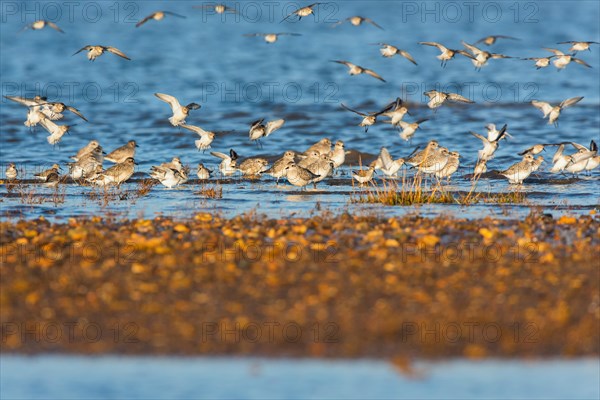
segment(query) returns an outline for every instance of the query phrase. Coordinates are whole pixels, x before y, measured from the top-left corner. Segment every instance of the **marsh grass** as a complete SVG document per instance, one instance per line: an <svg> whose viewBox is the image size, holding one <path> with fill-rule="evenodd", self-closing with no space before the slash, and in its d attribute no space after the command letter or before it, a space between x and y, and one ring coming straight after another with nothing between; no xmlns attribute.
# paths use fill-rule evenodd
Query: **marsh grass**
<svg viewBox="0 0 600 400"><path fill-rule="evenodd" d="M221 199L223 194L223 189L221 185L216 185L212 186L204 186L197 192L195 193L205 198L214 199Z"/></svg>
<svg viewBox="0 0 600 400"><path fill-rule="evenodd" d="M58 184L47 188L51 191L51 195L44 191L45 192L38 192L39 185L34 185L17 182L11 184L10 193L15 192L17 193L21 204L36 205L47 203L52 203L56 206L65 203L66 193L66 185L62 185Z"/></svg>
<svg viewBox="0 0 600 400"><path fill-rule="evenodd" d="M478 178L474 179L469 191L465 193L449 191L441 180L431 180L418 173L411 178L404 176L399 180L383 180L381 186L372 181L370 185L359 193L358 197L351 197L351 203L377 203L387 205L409 206L423 204L447 204L470 205L481 203L494 204L520 204L526 201L525 193L517 189L504 193L481 192L476 190Z"/></svg>

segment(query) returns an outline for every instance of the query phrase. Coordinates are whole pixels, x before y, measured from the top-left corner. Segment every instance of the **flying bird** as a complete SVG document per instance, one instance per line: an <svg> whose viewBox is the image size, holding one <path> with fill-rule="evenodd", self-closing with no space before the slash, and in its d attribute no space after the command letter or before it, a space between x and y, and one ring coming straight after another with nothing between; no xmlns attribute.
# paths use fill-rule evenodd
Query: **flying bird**
<svg viewBox="0 0 600 400"><path fill-rule="evenodd" d="M54 23L50 21L46 20L37 20L30 24L25 26L22 30L30 29L33 30L40 30L46 27L47 26L59 32L64 33L66 33Z"/></svg>
<svg viewBox="0 0 600 400"><path fill-rule="evenodd" d="M450 93L433 90L429 91L423 93L430 98L427 104L429 108L434 109L440 107L444 102L449 101L468 103L474 103L474 101L455 93Z"/></svg>
<svg viewBox="0 0 600 400"><path fill-rule="evenodd" d="M183 128L194 132L200 136L200 138L194 142L198 150L205 150L210 148L215 136L215 132L206 131L200 127L191 125L182 124L178 126L180 126Z"/></svg>
<svg viewBox="0 0 600 400"><path fill-rule="evenodd" d="M383 57L390 58L396 55L399 55L405 58L415 65L418 65L412 56L406 51L392 45L385 43L374 43L376 45L382 46L380 52Z"/></svg>
<svg viewBox="0 0 600 400"><path fill-rule="evenodd" d="M136 24L136 28L139 27L148 21L152 19L158 21L162 20L163 19L168 15L173 16L179 18L185 19L186 17L182 15L168 11L157 11L144 18Z"/></svg>
<svg viewBox="0 0 600 400"><path fill-rule="evenodd" d="M102 55L106 51L107 51L127 60L131 60L130 58L117 48L109 46L95 45L87 45L79 50L73 54L73 56L83 51L88 51L87 56L90 61L94 61L98 57Z"/></svg>
<svg viewBox="0 0 600 400"><path fill-rule="evenodd" d="M475 42L475 44L482 43L482 42L487 45L490 46L494 44L499 39L500 39L521 40L519 39L514 37L502 35L492 35L485 37Z"/></svg>
<svg viewBox="0 0 600 400"><path fill-rule="evenodd" d="M584 51L586 50L591 51L590 49L590 45L593 44L600 44L599 42L591 41L566 41L562 42L558 42L557 44L570 44L572 45L570 49L569 48L569 52L573 52L575 53L579 51Z"/></svg>
<svg viewBox="0 0 600 400"><path fill-rule="evenodd" d="M550 65L551 59L556 57L556 55L552 55L554 56L542 57L537 57L521 58L521 60L528 60L535 61L536 70L537 69L545 68Z"/></svg>
<svg viewBox="0 0 600 400"><path fill-rule="evenodd" d="M543 118L548 118L548 124L553 124L558 127L558 120L562 109L569 107L581 101L584 97L575 97L567 99L563 101L559 104L554 106L549 103L535 100L532 101L531 104L543 112Z"/></svg>
<svg viewBox="0 0 600 400"><path fill-rule="evenodd" d="M368 127L375 124L378 116L388 111L393 105L393 103L387 107L383 110L378 112L366 113L361 112L348 107L341 102L341 106L345 109L359 115L363 118L359 126L365 128L365 132L368 132Z"/></svg>
<svg viewBox="0 0 600 400"><path fill-rule="evenodd" d="M584 66L588 68L592 67L584 61L580 59L575 57L571 54L566 54L561 51L557 49L547 48L543 48L546 50L551 52L555 54L555 59L552 63L559 71L565 68L569 63L574 62Z"/></svg>
<svg viewBox="0 0 600 400"><path fill-rule="evenodd" d="M454 58L456 54L462 55L474 61L474 57L466 51L462 50L457 50L448 48L441 44L436 42L418 42L418 44L423 45L431 46L435 47L439 49L441 54L435 57L441 60L441 66L445 68L447 61L448 61Z"/></svg>
<svg viewBox="0 0 600 400"><path fill-rule="evenodd" d="M477 70L481 69L482 67L486 65L489 59L494 59L511 58L513 57L505 55L498 53L491 53L480 49L472 45L462 41L463 46L467 48L473 55L474 59L471 60L473 64Z"/></svg>
<svg viewBox="0 0 600 400"><path fill-rule="evenodd" d="M333 24L332 27L335 27L340 25L346 22L350 22L353 26L359 26L364 22L371 24L376 27L382 30L383 30L383 28L372 20L372 19L364 17L358 16L351 16L353 17L349 17L344 20L339 21Z"/></svg>
<svg viewBox="0 0 600 400"><path fill-rule="evenodd" d="M314 14L314 8L322 3L317 2L307 6L298 9L289 14L280 21L280 23L295 15L299 18L297 19L300 20L304 17Z"/></svg>
<svg viewBox="0 0 600 400"><path fill-rule="evenodd" d="M177 126L185 124L185 120L189 114L190 111L193 110L200 109L201 105L193 102L183 107L176 98L170 95L161 93L153 93L157 98L169 104L173 112L173 116L169 118L169 120L173 126Z"/></svg>
<svg viewBox="0 0 600 400"><path fill-rule="evenodd" d="M367 74L383 82L386 82L382 77L372 70L356 65L346 61L338 60L330 60L333 62L345 65L349 68L348 74L351 75Z"/></svg>
<svg viewBox="0 0 600 400"><path fill-rule="evenodd" d="M262 137L268 137L272 133L281 128L285 122L284 118L268 122L264 125L264 118L251 122L249 133L249 140L258 142Z"/></svg>
<svg viewBox="0 0 600 400"><path fill-rule="evenodd" d="M216 12L215 13L219 14L223 14L227 12L235 13L237 14L238 13L236 9L230 7L223 4L208 4L206 5L198 6L194 6L191 8L204 9L211 9Z"/></svg>
<svg viewBox="0 0 600 400"><path fill-rule="evenodd" d="M292 36L302 36L301 34L295 33L282 32L280 33L258 33L244 34L244 36L249 37L263 37L266 43L274 43L278 40L279 36L285 35Z"/></svg>

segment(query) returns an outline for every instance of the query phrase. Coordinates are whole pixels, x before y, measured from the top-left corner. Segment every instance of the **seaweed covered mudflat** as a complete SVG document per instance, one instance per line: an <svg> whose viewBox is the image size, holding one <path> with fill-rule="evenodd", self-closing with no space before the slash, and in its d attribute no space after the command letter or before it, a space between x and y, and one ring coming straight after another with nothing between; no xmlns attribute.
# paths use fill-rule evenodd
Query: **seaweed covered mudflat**
<svg viewBox="0 0 600 400"><path fill-rule="evenodd" d="M43 219L0 222L0 311L4 352L33 353L46 352L208 355L245 354L276 356L349 357L392 357L401 365L412 357L595 356L599 354L600 290L600 219L593 211L590 215L552 217L548 214L532 214L521 220L486 218L479 219L357 216L348 214L278 219L250 213L228 219L212 213L198 213L192 218L117 219L99 216L56 223Z"/></svg>

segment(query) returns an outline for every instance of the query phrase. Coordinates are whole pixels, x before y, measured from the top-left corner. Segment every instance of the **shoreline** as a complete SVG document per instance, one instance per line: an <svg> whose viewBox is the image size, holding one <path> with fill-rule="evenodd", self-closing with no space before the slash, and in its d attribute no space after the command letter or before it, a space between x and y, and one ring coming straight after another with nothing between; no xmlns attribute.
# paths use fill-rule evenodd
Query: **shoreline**
<svg viewBox="0 0 600 400"><path fill-rule="evenodd" d="M240 356L397 359L401 365L411 359L488 358L564 358L597 356L600 313L598 258L600 254L600 219L597 215L565 216L531 215L523 220L402 217L322 215L305 218L270 219L253 213L228 219L203 212L186 221L164 218L123 220L95 217L53 224L44 219L0 222L0 295L3 354L30 354Z"/></svg>

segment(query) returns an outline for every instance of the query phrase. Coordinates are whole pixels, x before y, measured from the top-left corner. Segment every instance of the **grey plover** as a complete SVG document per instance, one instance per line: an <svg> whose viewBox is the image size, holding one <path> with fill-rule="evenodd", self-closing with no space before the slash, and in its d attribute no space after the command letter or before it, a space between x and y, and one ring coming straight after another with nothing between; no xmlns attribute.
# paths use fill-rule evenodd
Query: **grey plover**
<svg viewBox="0 0 600 400"><path fill-rule="evenodd" d="M567 99L563 101L559 104L554 106L549 103L535 100L532 101L531 104L543 112L543 118L548 118L548 124L553 124L558 127L558 120L562 109L569 107L581 101L585 97L581 96Z"/></svg>
<svg viewBox="0 0 600 400"><path fill-rule="evenodd" d="M508 179L510 184L522 184L525 179L533 172L534 158L532 154L526 154L521 161L514 164L504 171L500 171L500 174Z"/></svg>
<svg viewBox="0 0 600 400"><path fill-rule="evenodd" d="M434 109L439 107L447 101L459 102L468 103L473 103L475 102L461 95L454 93L437 91L435 90L431 90L423 93L429 98L429 102L427 104L429 108Z"/></svg>
<svg viewBox="0 0 600 400"><path fill-rule="evenodd" d="M195 145L198 150L205 150L211 148L211 144L215 137L215 132L206 131L200 127L191 125L181 124L179 126L188 130L194 132L200 136L200 139L194 141Z"/></svg>
<svg viewBox="0 0 600 400"><path fill-rule="evenodd" d="M299 166L292 162L287 165L285 169L285 176L289 183L295 186L303 188L319 176L314 174L307 169Z"/></svg>
<svg viewBox="0 0 600 400"><path fill-rule="evenodd" d="M381 45L380 52L383 57L390 58L396 56L394 55L399 55L405 58L415 65L418 65L410 53L397 47L383 42L374 43L380 47Z"/></svg>
<svg viewBox="0 0 600 400"><path fill-rule="evenodd" d="M282 157L274 162L272 166L268 170L264 171L264 173L271 176L276 179L276 183L278 184L280 178L284 177L286 172L286 168L288 164L294 162L295 154L293 151L286 151Z"/></svg>
<svg viewBox="0 0 600 400"><path fill-rule="evenodd" d="M82 48L73 54L73 56L83 51L87 51L87 57L90 61L94 61L106 51L116 55L127 60L132 60L120 50L114 47L109 46L95 45L87 45Z"/></svg>
<svg viewBox="0 0 600 400"><path fill-rule="evenodd" d="M115 164L115 165L100 173L98 175L93 181L93 183L99 186L103 186L114 185L119 186L131 178L135 171L135 161L132 157L128 157L121 163Z"/></svg>
<svg viewBox="0 0 600 400"><path fill-rule="evenodd" d="M448 48L441 44L436 42L418 42L418 44L423 45L431 46L435 47L439 49L441 53L436 58L442 61L440 66L445 67L448 61L454 58L456 54L462 55L474 61L474 57L466 51L462 50L457 50Z"/></svg>
<svg viewBox="0 0 600 400"><path fill-rule="evenodd" d="M502 137L503 138L499 138L500 134L501 131L497 129L496 125L492 123L485 125L487 132L487 137L489 141L495 141L503 139L505 139L508 137L512 137L507 130L504 130Z"/></svg>
<svg viewBox="0 0 600 400"><path fill-rule="evenodd" d="M346 152L344 143L342 140L338 140L335 144L333 149L328 154L329 159L333 162L334 168L338 168L344 164L345 160Z"/></svg>
<svg viewBox="0 0 600 400"><path fill-rule="evenodd" d="M301 167L306 168L311 164L316 161L322 156L320 155L329 154L327 153L321 153L318 151L314 150L310 150L302 154L298 154L297 157L301 160L296 164Z"/></svg>
<svg viewBox="0 0 600 400"><path fill-rule="evenodd" d="M277 42L279 38L279 36L302 36L301 34L297 33L283 32L279 32L281 33L255 33L245 34L242 36L251 37L262 37L266 43L272 44L273 43Z"/></svg>
<svg viewBox="0 0 600 400"><path fill-rule="evenodd" d="M356 75L365 74L373 77L383 82L387 82L381 76L374 71L346 61L340 60L330 60L333 62L345 65L349 68L348 73L350 75Z"/></svg>
<svg viewBox="0 0 600 400"><path fill-rule="evenodd" d="M460 154L455 151L451 151L448 155L447 161L444 167L437 171L433 173L438 179L446 178L450 179L451 176L458 170L460 163Z"/></svg>
<svg viewBox="0 0 600 400"><path fill-rule="evenodd" d="M358 16L353 16L337 22L332 25L332 27L335 27L347 22L354 26L360 26L364 22L368 23L382 30L384 29L380 26L380 25L376 23L371 19L366 17Z"/></svg>
<svg viewBox="0 0 600 400"><path fill-rule="evenodd" d="M313 183L316 188L316 183L320 182L332 174L334 168L334 164L329 158L327 154L319 155L321 156L305 168L318 177L313 179Z"/></svg>
<svg viewBox="0 0 600 400"><path fill-rule="evenodd" d="M310 146L303 154L307 155L313 151L315 151L319 154L328 154L331 150L331 146L332 144L330 139L328 138L323 138L316 143Z"/></svg>
<svg viewBox="0 0 600 400"><path fill-rule="evenodd" d="M135 140L130 140L124 145L116 149L104 157L105 160L115 163L121 163L125 162L127 158L135 158L136 149L137 145Z"/></svg>
<svg viewBox="0 0 600 400"><path fill-rule="evenodd" d="M230 149L229 155L224 154L219 152L211 152L210 154L222 160L219 166L219 170L222 176L229 176L233 175L238 171L237 164L237 160L239 157L237 153L232 149Z"/></svg>
<svg viewBox="0 0 600 400"><path fill-rule="evenodd" d="M165 18L166 15L173 16L179 18L185 19L186 17L182 15L168 11L157 11L140 20L136 25L135 24L136 28L139 27L145 23L150 20L154 20L159 21Z"/></svg>
<svg viewBox="0 0 600 400"><path fill-rule="evenodd" d="M174 126L178 126L186 123L186 119L192 109L193 110L200 109L202 105L192 102L185 106L182 106L177 99L173 96L167 94L159 93L153 93L157 98L169 104L172 110L173 114L169 119L170 123Z"/></svg>
<svg viewBox="0 0 600 400"><path fill-rule="evenodd" d="M269 169L268 168L268 160L261 158L248 158L241 162L238 168L242 173L242 175L247 176L257 176Z"/></svg>
<svg viewBox="0 0 600 400"><path fill-rule="evenodd" d="M450 152L445 148L440 148L439 151L434 151L432 155L427 157L417 166L419 171L428 174L434 174L439 172L447 165L450 156Z"/></svg>
<svg viewBox="0 0 600 400"><path fill-rule="evenodd" d="M422 150L415 152L405 160L406 164L413 166L417 166L419 165L429 158L435 156L438 151L439 144L436 140L432 140L427 143L426 147Z"/></svg>

